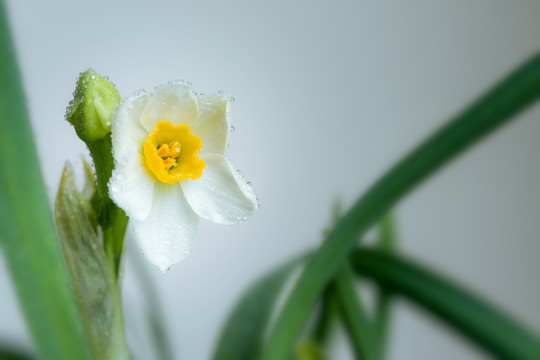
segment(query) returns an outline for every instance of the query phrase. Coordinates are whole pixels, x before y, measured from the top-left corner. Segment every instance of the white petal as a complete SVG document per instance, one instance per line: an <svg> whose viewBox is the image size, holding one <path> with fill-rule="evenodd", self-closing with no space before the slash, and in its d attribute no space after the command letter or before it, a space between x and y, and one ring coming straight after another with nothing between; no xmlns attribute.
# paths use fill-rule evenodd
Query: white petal
<svg viewBox="0 0 540 360"><path fill-rule="evenodd" d="M113 156L117 162L128 158L132 156L133 152L140 152L142 148L142 144L148 133L142 126L140 122L141 115L151 96L146 93L140 93L124 100L117 108L112 119L111 129L113 149Z"/></svg>
<svg viewBox="0 0 540 360"><path fill-rule="evenodd" d="M147 93L140 93L124 100L115 111L112 121L112 134L113 154L115 165L109 184L109 191L111 199L131 218L142 220L148 216L152 202L154 179L147 173L142 164L141 151L143 142L146 136L146 130L140 125L140 116L150 97Z"/></svg>
<svg viewBox="0 0 540 360"><path fill-rule="evenodd" d="M201 177L196 180L185 180L181 182L181 185L187 200L195 212L201 217L215 222L221 224L226 224L230 225L239 223L248 219L258 207L257 198L251 187L241 175L235 171L231 164L221 155L217 154L204 154L199 157L206 162L206 166Z"/></svg>
<svg viewBox="0 0 540 360"><path fill-rule="evenodd" d="M200 154L209 153L213 153L224 154L228 141L230 124L229 105L229 97L225 95L214 95L212 96L196 96L199 109L199 118L192 128L192 132L201 138L203 146Z"/></svg>
<svg viewBox="0 0 540 360"><path fill-rule="evenodd" d="M189 85L184 83L173 83L164 85L158 87L148 103L142 114L141 121L144 128L149 132L153 130L157 121L169 121L176 125L185 124L191 126L197 121L198 113L198 109L196 100Z"/></svg>
<svg viewBox="0 0 540 360"><path fill-rule="evenodd" d="M115 162L115 168L109 181L109 194L112 200L121 208L122 208L131 219L142 220L147 218L151 210L155 181L147 172L142 162L143 160L140 152L133 152L129 158L123 159Z"/></svg>
<svg viewBox="0 0 540 360"><path fill-rule="evenodd" d="M183 260L188 254L196 235L198 221L198 217L193 211L187 202L178 184L173 185L157 182L154 191L153 207L150 214L146 220L142 221L134 220L132 224L136 239L144 255L163 272L167 270L173 265Z"/></svg>

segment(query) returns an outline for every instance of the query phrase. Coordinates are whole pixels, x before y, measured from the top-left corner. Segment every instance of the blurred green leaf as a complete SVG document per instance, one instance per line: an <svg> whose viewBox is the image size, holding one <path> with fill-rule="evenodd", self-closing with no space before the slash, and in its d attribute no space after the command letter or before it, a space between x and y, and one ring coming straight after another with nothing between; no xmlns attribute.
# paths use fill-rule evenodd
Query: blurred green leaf
<svg viewBox="0 0 540 360"><path fill-rule="evenodd" d="M70 273L78 305L79 313L83 320L94 358L99 359L128 359L128 354L123 329L123 321L119 295L120 290L117 286L114 273L108 262L98 231L96 215L88 200L76 188L71 167L66 163L62 176L55 204L55 217L68 269ZM93 178L89 177L87 172L87 190L89 181L93 182Z"/></svg>
<svg viewBox="0 0 540 360"><path fill-rule="evenodd" d="M259 359L265 332L277 299L281 289L296 267L304 261L306 257L302 257L291 261L269 274L257 282L246 291L230 314L222 330L213 356L213 360L250 360Z"/></svg>
<svg viewBox="0 0 540 360"><path fill-rule="evenodd" d="M305 340L301 340L296 348L296 360L325 360L327 359L323 351L318 343L307 339L303 339Z"/></svg>
<svg viewBox="0 0 540 360"><path fill-rule="evenodd" d="M338 306L336 293L334 284L330 283L325 288L319 299L320 307L317 314L312 331L312 336L320 345L324 345L327 341L329 335L330 335L335 318L339 311ZM334 201L332 209L330 225L323 230L323 239L327 236L343 214L343 206L342 202L338 197Z"/></svg>
<svg viewBox="0 0 540 360"><path fill-rule="evenodd" d="M357 359L372 360L381 360L374 325L369 318L356 292L355 283L352 271L347 263L338 273L334 281L338 302L340 306L342 316L342 320L345 324L348 333Z"/></svg>
<svg viewBox="0 0 540 360"><path fill-rule="evenodd" d="M384 286L380 286L375 305L375 329L382 359L386 352L389 325L391 317L391 303L392 293ZM395 251L397 240L395 220L393 214L387 214L382 219L379 225L379 239L378 246L382 251L391 252Z"/></svg>
<svg viewBox="0 0 540 360"><path fill-rule="evenodd" d="M391 254L378 250L358 249L352 255L353 266L360 276L368 278L398 294L407 298L451 326L497 358L503 359L526 360L540 359L540 340L517 323L483 301L451 282L425 268Z"/></svg>
<svg viewBox="0 0 540 360"><path fill-rule="evenodd" d="M392 168L369 189L337 224L307 265L285 303L270 334L264 353L264 360L277 360L286 359L292 352L293 346L316 302L326 286L345 262L360 237L402 198L438 169L464 150L529 106L540 97L540 54L527 62L429 138Z"/></svg>
<svg viewBox="0 0 540 360"><path fill-rule="evenodd" d="M25 317L41 358L59 360L90 359L89 346L85 337L81 319L76 310L76 302L72 290L42 178L35 146L32 137L29 119L25 104L23 91L9 32L4 1L0 1L0 181L0 243Z"/></svg>
<svg viewBox="0 0 540 360"><path fill-rule="evenodd" d="M8 346L0 345L0 360L31 360L34 358L25 351L20 349L16 349L10 346Z"/></svg>
<svg viewBox="0 0 540 360"><path fill-rule="evenodd" d="M322 345L325 344L332 329L332 326L338 312L338 306L335 291L332 282L324 291L320 300L320 306L312 332L312 338Z"/></svg>
<svg viewBox="0 0 540 360"><path fill-rule="evenodd" d="M382 250L389 252L395 251L397 244L397 239L395 219L393 215L390 213L384 216L381 220L379 224L379 236L378 247Z"/></svg>

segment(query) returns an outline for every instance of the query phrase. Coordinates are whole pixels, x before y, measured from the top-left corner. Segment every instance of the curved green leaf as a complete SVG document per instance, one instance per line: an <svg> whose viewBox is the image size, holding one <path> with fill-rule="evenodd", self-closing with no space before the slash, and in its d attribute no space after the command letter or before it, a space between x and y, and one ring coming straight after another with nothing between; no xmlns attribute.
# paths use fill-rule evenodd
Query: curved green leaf
<svg viewBox="0 0 540 360"><path fill-rule="evenodd" d="M320 307L310 337L323 346L327 343L330 332L335 319L338 314L338 305L334 287L332 282L324 291L320 299Z"/></svg>
<svg viewBox="0 0 540 360"><path fill-rule="evenodd" d="M268 322L281 289L293 271L306 257L302 257L297 259L292 260L263 278L253 285L241 298L230 314L223 328L214 353L213 360L251 360L259 358Z"/></svg>
<svg viewBox="0 0 540 360"><path fill-rule="evenodd" d="M414 150L390 170L365 193L352 208L339 222L325 240L315 255L311 258L288 298L271 332L264 353L263 360L277 360L286 359L291 353L293 345L304 325L315 303L329 281L333 278L355 246L357 239L376 222L404 196L446 163L468 147L510 119L535 101L540 97L540 54L526 63Z"/></svg>
<svg viewBox="0 0 540 360"><path fill-rule="evenodd" d="M81 318L76 311L76 304L60 246L41 175L35 147L33 141L20 78L8 28L4 2L0 0L0 181L0 243L27 322L41 358L59 360L90 359L89 345L84 335Z"/></svg>
<svg viewBox="0 0 540 360"><path fill-rule="evenodd" d="M356 293L353 274L350 266L347 263L338 273L334 281L338 302L340 305L342 317L350 337L357 359L372 360L379 360L381 357L379 351L374 324L371 321L367 315Z"/></svg>
<svg viewBox="0 0 540 360"><path fill-rule="evenodd" d="M391 254L376 250L358 249L352 255L353 266L360 276L366 277L416 303L436 317L441 319L497 358L524 360L540 359L540 341L521 326L489 305L442 277L434 274L429 270Z"/></svg>
<svg viewBox="0 0 540 360"><path fill-rule="evenodd" d="M391 320L391 309L392 295L390 291L383 286L381 286L377 295L375 313L375 328L382 359L386 353L386 350L389 324ZM392 252L395 250L397 241L395 221L393 214L387 214L381 221L379 227L379 237L378 248L386 252Z"/></svg>

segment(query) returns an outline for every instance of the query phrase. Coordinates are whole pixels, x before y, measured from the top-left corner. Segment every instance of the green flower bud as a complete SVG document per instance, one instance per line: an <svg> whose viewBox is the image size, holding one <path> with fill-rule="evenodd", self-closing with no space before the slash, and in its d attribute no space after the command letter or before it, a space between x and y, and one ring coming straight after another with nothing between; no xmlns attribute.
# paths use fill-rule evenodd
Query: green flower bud
<svg viewBox="0 0 540 360"><path fill-rule="evenodd" d="M77 134L85 143L94 142L104 137L110 132L111 126L111 119L115 108L120 102L120 96L114 85L105 78L99 75L90 69L83 73L79 76L74 94L74 99L70 102L66 112L66 120L70 122L75 128Z"/></svg>

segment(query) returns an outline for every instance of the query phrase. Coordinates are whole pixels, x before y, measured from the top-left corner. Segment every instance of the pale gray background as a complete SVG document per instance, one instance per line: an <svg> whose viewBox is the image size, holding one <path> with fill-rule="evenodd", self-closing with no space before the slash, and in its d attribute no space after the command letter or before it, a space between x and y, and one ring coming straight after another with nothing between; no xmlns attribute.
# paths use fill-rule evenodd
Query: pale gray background
<svg viewBox="0 0 540 360"><path fill-rule="evenodd" d="M239 226L224 227L203 221L191 257L164 275L151 268L167 317L167 322L178 359L207 359L227 311L250 282L284 260L316 245L330 216L330 206L337 196L349 205L394 161L507 71L540 48L540 1L380 1L169 1L95 1L91 2L8 0L9 8L24 82L48 193L53 200L64 161L78 162L85 149L63 117L78 73L90 67L111 78L123 96L175 79L191 81L197 92L210 93L222 90L237 97L232 107L235 130L231 138L230 159L253 184L262 206L251 220ZM397 210L402 252L435 266L485 296L540 333L539 233L540 229L540 110L537 106L447 167L401 203ZM392 333L390 359L483 359L487 357L401 301ZM0 259L0 340L21 344L30 343L4 265ZM125 300L130 329L137 328L142 300L133 271L127 266ZM147 344L135 335L141 360ZM338 345L336 358L347 358L346 351Z"/></svg>

